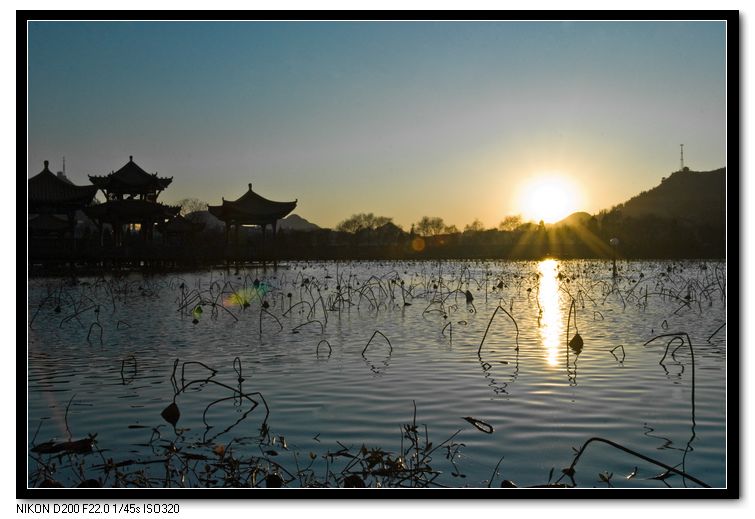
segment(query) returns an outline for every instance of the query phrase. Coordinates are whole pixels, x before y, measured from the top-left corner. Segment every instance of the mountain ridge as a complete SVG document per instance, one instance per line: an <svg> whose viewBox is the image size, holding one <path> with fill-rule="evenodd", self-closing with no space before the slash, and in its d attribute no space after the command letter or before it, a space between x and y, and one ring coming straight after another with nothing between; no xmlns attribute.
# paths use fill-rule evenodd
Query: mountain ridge
<svg viewBox="0 0 755 519"><path fill-rule="evenodd" d="M584 211L575 212L551 225L555 227L567 227L584 226L593 218L601 219L618 216L633 218L657 217L658 218L684 221L697 225L704 224L716 226L724 224L726 216L726 168L722 167L711 171L696 171L686 170L673 172L669 177L663 177L660 184L639 193L609 209L604 209L593 215Z"/></svg>
<svg viewBox="0 0 755 519"><path fill-rule="evenodd" d="M674 172L668 178L663 178L660 184L629 199L625 202L613 207L610 211L619 211L623 216L636 218L653 215L662 218L687 220L692 223L717 225L725 222L726 210L726 167L708 171L694 171L686 170Z"/></svg>

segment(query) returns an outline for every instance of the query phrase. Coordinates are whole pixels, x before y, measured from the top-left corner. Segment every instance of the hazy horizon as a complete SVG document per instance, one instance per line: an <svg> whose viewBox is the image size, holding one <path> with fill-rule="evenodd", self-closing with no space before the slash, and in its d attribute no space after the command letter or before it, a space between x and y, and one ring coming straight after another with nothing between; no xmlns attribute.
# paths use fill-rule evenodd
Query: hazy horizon
<svg viewBox="0 0 755 519"><path fill-rule="evenodd" d="M679 167L679 144L684 143L685 165L703 172L726 166L725 22L32 22L29 26L28 177L40 172L44 159L57 172L65 155L67 176L76 184L88 183L87 175L103 175L124 166L130 154L144 170L174 179L159 200L169 203L193 196L211 204L241 196L251 181L256 192L273 200L299 200L295 213L322 227L333 227L353 214L364 212L390 217L406 229L423 216L438 216L461 229L476 218L493 228L507 215L521 214L529 220L525 183L544 176L565 180L574 191L568 197L575 210L597 213L652 187Z"/></svg>

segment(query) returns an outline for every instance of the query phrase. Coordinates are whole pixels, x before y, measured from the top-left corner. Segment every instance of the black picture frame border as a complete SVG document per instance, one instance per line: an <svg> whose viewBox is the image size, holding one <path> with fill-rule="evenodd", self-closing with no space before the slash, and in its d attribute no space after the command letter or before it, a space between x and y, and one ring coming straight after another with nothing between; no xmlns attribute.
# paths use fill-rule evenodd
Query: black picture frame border
<svg viewBox="0 0 755 519"><path fill-rule="evenodd" d="M450 20L523 20L546 21L583 20L630 21L721 20L727 23L727 160L726 169L727 187L727 316L736 319L736 326L727 326L727 487L711 489L652 489L588 488L558 489L547 488L493 489L468 488L450 489L137 489L92 488L58 489L27 488L28 474L27 415L28 404L27 389L27 312L17 311L16 338L16 498L24 500L152 500L169 501L217 499L425 499L568 499L738 499L740 495L740 442L741 418L744 412L740 400L742 367L739 347L742 321L740 293L742 242L744 238L740 224L743 192L740 172L742 123L740 115L742 57L741 53L740 14L738 10L693 10L623 11L584 10L564 11L421 11L421 18L414 12L385 11L228 11L38 11L16 10L17 143L16 268L18 278L28 284L27 260L26 197L26 162L19 159L27 156L27 27L30 20L242 20L334 20L385 21L397 19L411 21ZM16 289L17 309L28 308L27 292Z"/></svg>

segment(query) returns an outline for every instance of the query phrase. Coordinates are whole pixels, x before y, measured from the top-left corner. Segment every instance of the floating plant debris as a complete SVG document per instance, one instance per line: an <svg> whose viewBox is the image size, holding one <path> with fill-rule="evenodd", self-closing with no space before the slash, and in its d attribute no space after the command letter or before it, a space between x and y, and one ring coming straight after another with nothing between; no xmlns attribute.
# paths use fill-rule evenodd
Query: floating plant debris
<svg viewBox="0 0 755 519"><path fill-rule="evenodd" d="M283 486L283 479L279 475L275 474L268 474L265 478L266 486L269 488L279 488Z"/></svg>
<svg viewBox="0 0 755 519"><path fill-rule="evenodd" d="M470 423L479 430L484 433L491 434L494 432L494 428L489 424L481 420L467 416L462 418Z"/></svg>
<svg viewBox="0 0 755 519"><path fill-rule="evenodd" d="M579 353L582 351L584 344L582 337L577 333L569 342L569 347L577 353Z"/></svg>
<svg viewBox="0 0 755 519"><path fill-rule="evenodd" d="M31 452L42 454L69 453L87 453L92 452L94 441L94 435L80 440L61 442L57 443L53 441L43 443L31 448Z"/></svg>
<svg viewBox="0 0 755 519"><path fill-rule="evenodd" d="M363 479L357 475L352 474L344 478L343 482L344 484L344 488L365 488L365 483Z"/></svg>
<svg viewBox="0 0 755 519"><path fill-rule="evenodd" d="M161 416L169 423L175 427L180 417L180 412L178 407L176 403L172 402L161 412Z"/></svg>

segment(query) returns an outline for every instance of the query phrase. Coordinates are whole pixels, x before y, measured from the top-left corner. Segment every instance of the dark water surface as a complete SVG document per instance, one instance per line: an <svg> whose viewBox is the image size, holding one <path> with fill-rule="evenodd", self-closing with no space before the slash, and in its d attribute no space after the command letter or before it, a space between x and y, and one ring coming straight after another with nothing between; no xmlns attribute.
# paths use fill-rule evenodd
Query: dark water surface
<svg viewBox="0 0 755 519"><path fill-rule="evenodd" d="M321 481L347 464L347 458L322 458L329 452L378 447L395 454L407 446L402 427L415 421L423 441L442 446L432 453L433 485L482 487L509 479L521 486L544 484L559 479L585 441L597 435L685 472L715 487L726 487L726 327L714 334L726 321L726 264L714 262L623 262L614 281L609 262L547 260L543 262L407 262L291 263L276 270L209 271L146 277L133 273L120 278L31 279L29 285L28 374L29 448L50 441L68 441L96 434L97 453L57 457L54 479L71 487L84 476L104 480L103 460L143 462L160 458L166 443L206 455L219 446L232 446L236 457L265 455L291 473L310 463ZM653 480L665 470L603 443L592 443L575 466L574 484L586 487L696 487L695 483L678 475ZM259 441L266 410L238 397L240 371L243 393L260 392L269 409L266 439ZM50 463L51 455L33 453L29 460L30 486L45 479L36 460ZM175 430L161 414L175 397L180 414ZM164 477L165 467L157 464L132 465L157 478ZM495 429L488 435L463 418L471 417ZM573 313L583 345L566 345L575 333ZM644 344L660 334L681 333L680 338L666 337ZM210 372L197 361L218 372L207 382Z"/></svg>

